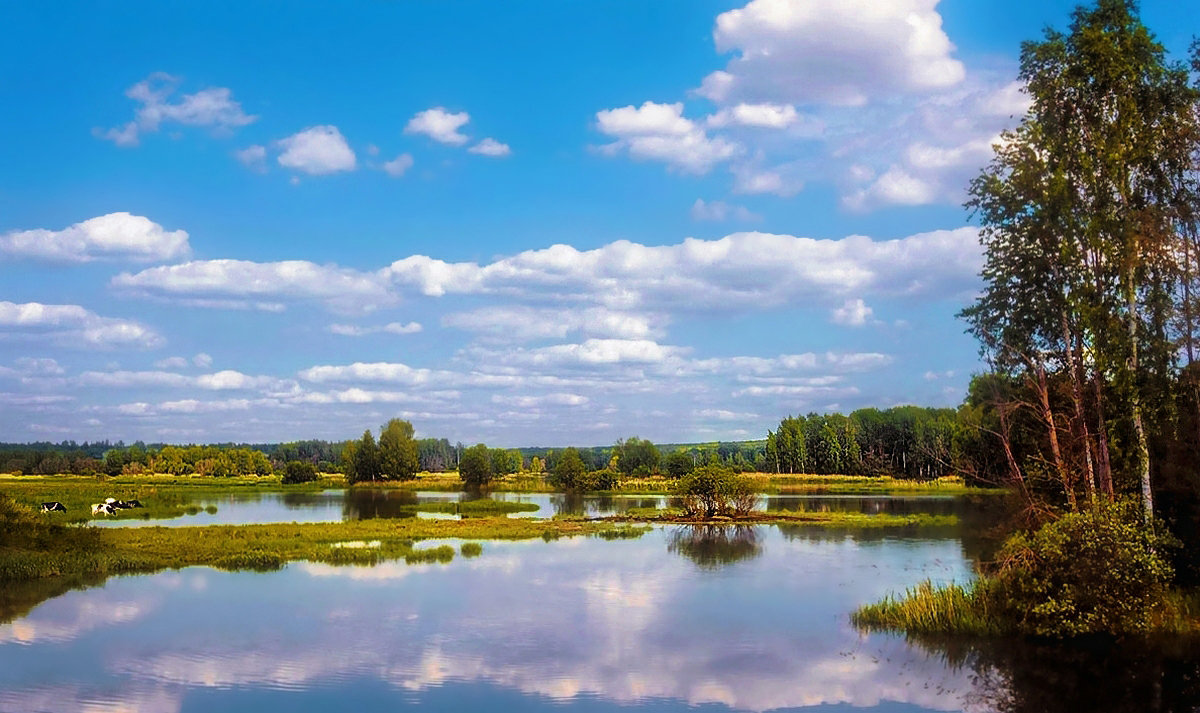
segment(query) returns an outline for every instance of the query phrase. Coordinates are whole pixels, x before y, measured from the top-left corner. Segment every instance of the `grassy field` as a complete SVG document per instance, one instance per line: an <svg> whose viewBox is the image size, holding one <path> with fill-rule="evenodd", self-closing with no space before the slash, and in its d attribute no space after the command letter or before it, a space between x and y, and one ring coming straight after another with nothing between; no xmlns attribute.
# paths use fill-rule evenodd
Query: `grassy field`
<svg viewBox="0 0 1200 713"><path fill-rule="evenodd" d="M631 508L622 515L599 518L604 521L637 523L768 525L772 524L805 525L858 529L864 528L935 527L951 527L959 524L959 518L954 515L910 514L905 515L818 511L758 511L745 516L730 518L724 517L711 520L699 520L687 517L682 510L673 508Z"/></svg>

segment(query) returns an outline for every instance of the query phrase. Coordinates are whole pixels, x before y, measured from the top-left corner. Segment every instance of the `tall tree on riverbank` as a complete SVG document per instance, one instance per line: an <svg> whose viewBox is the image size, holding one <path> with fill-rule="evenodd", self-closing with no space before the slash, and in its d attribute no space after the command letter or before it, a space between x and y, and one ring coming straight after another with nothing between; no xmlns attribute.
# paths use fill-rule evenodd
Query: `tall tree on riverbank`
<svg viewBox="0 0 1200 713"><path fill-rule="evenodd" d="M1190 340L1192 253L1188 238L1196 233L1197 94L1184 67L1168 61L1164 50L1138 18L1136 3L1126 0L1100 0L1093 7L1076 9L1068 34L1048 30L1044 40L1023 45L1020 74L1032 104L1018 128L1001 136L993 163L971 184L969 205L981 221L981 240L986 250L983 294L963 313L991 365L1025 385L1014 406L1035 412L1042 426L1040 469L1053 473L1072 509L1080 479L1088 498L1121 490L1139 492L1148 519L1153 513L1154 444L1178 438L1172 389L1178 381L1178 331L1181 321Z"/></svg>
<svg viewBox="0 0 1200 713"><path fill-rule="evenodd" d="M380 472L384 478L406 480L415 478L419 465L417 443L414 438L414 428L409 421L398 419L391 419L380 429L379 448Z"/></svg>

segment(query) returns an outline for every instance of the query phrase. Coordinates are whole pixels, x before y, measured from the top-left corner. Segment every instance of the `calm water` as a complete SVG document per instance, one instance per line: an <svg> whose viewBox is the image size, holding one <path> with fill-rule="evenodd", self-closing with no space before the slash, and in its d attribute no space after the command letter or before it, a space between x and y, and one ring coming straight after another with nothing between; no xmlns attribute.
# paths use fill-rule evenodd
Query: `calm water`
<svg viewBox="0 0 1200 713"><path fill-rule="evenodd" d="M0 628L0 711L136 711L150 713L197 711L493 711L630 712L807 710L823 713L858 711L1195 711L1200 703L1200 655L1166 646L1145 650L992 645L989 649L908 643L902 637L859 634L847 621L852 608L925 579L963 581L969 577L981 546L945 528L928 533L842 532L802 527L689 528L659 527L640 540L610 542L594 539L485 543L483 556L439 565L348 567L297 563L273 573L226 573L205 568L114 579L97 588L66 592Z"/></svg>
<svg viewBox="0 0 1200 713"><path fill-rule="evenodd" d="M473 497L464 493L357 488L353 490L332 490L316 493L264 493L234 494L194 501L199 507L215 506L218 510L164 520L97 520L92 523L101 526L183 526L221 524L250 524L288 522L310 523L372 518L433 517L446 515L412 512L404 507L427 502L452 502ZM783 495L760 497L759 509L786 510L814 510L904 514L920 513L951 514L961 511L961 504L953 497ZM531 503L538 506L538 511L515 513L510 517L550 517L557 514L601 516L625 513L631 508L665 507L673 501L666 496L493 493L487 497L499 500Z"/></svg>

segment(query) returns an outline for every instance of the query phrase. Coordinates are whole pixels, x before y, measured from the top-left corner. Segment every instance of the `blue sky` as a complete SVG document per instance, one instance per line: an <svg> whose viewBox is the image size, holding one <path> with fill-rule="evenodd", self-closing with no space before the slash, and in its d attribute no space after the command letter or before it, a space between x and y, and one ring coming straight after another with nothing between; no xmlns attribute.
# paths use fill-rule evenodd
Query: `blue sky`
<svg viewBox="0 0 1200 713"><path fill-rule="evenodd" d="M6 4L0 7L0 130L9 138L0 149L0 439L278 440L350 437L395 415L412 419L419 434L510 446L606 443L634 433L658 441L757 438L786 414L907 403L955 405L979 359L955 314L978 287L979 248L962 204L964 183L987 161L992 140L1025 109L1015 78L1018 45L1049 24L1064 28L1073 3L909 0L754 0L750 2L372 2ZM1183 3L1145 2L1142 17L1179 59L1196 25Z"/></svg>

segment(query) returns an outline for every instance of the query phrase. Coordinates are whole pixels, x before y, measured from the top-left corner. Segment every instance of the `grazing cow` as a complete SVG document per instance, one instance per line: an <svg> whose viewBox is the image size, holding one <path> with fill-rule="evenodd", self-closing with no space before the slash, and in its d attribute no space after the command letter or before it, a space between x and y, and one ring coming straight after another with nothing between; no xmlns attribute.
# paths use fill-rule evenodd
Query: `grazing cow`
<svg viewBox="0 0 1200 713"><path fill-rule="evenodd" d="M105 499L104 504L110 505L110 506L118 502L117 499L109 497Z"/></svg>
<svg viewBox="0 0 1200 713"><path fill-rule="evenodd" d="M139 500L133 499L134 500L124 501L125 508L140 508L144 507L142 503L141 504Z"/></svg>
<svg viewBox="0 0 1200 713"><path fill-rule="evenodd" d="M55 501L52 502L45 502L41 503L41 512L46 513L57 511L65 513L66 509L62 503Z"/></svg>
<svg viewBox="0 0 1200 713"><path fill-rule="evenodd" d="M102 514L106 516L115 514L116 510L108 502L104 503L92 504L92 516Z"/></svg>

